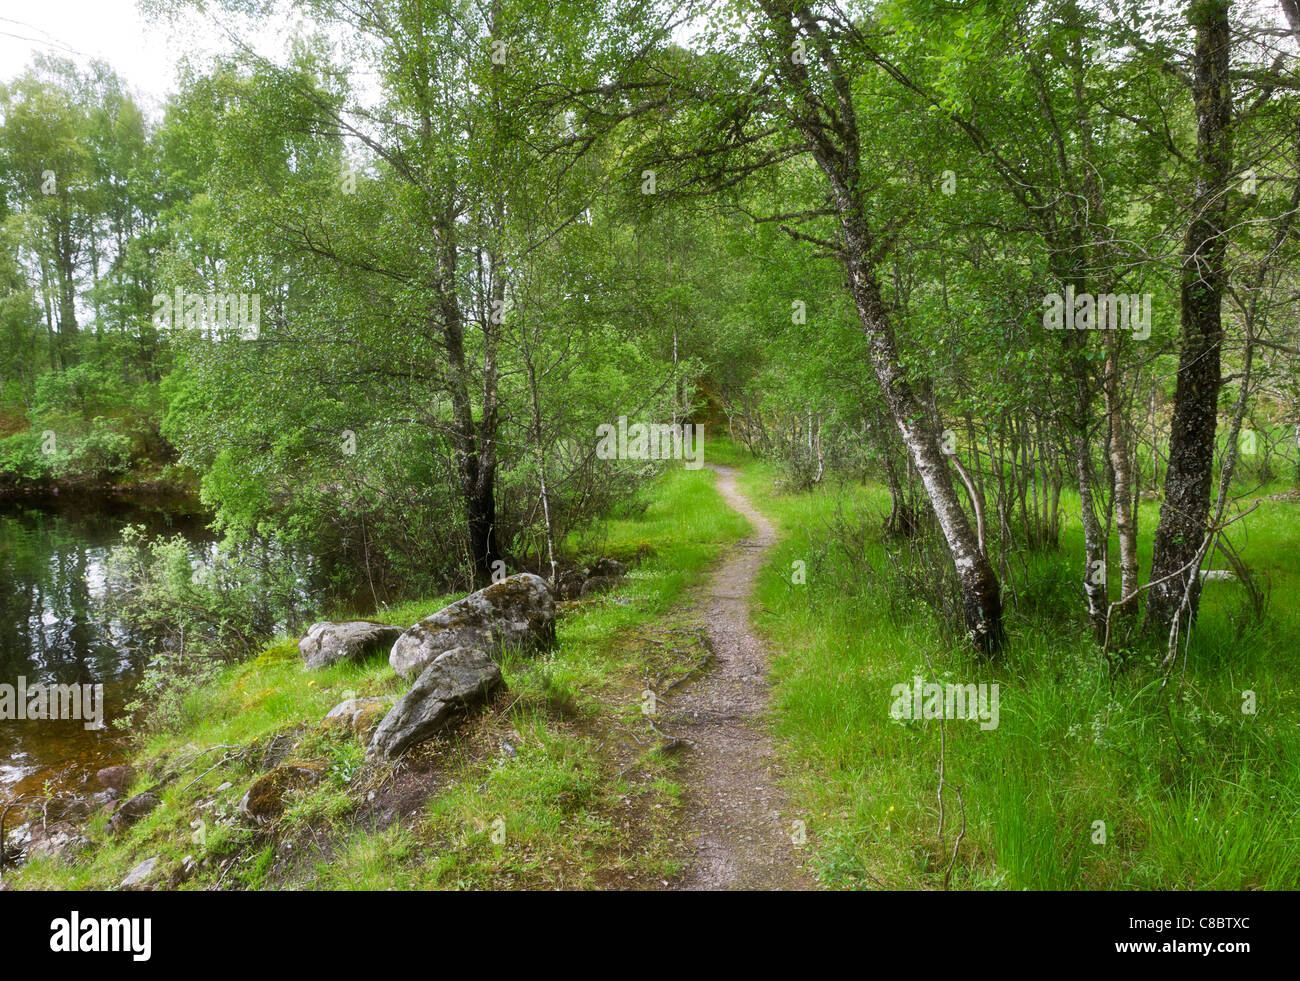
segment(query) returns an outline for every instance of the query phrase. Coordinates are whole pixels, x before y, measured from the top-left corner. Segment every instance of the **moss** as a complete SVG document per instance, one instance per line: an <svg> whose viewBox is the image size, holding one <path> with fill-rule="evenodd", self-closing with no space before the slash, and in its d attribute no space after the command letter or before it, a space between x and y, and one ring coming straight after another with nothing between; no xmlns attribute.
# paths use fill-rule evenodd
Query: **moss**
<svg viewBox="0 0 1300 981"><path fill-rule="evenodd" d="M249 789L241 806L241 810L258 824L265 824L278 818L284 813L286 796L289 792L302 789L319 781L323 768L319 763L279 765L254 782Z"/></svg>

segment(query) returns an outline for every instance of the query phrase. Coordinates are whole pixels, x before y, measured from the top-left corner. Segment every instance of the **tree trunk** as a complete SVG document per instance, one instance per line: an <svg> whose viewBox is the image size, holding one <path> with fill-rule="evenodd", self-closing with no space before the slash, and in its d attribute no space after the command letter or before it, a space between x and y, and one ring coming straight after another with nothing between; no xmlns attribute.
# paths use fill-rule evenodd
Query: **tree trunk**
<svg viewBox="0 0 1300 981"><path fill-rule="evenodd" d="M75 281L76 265L76 250L67 218L61 220L55 234L55 266L58 290L58 319L60 359L64 368L75 362L75 346L79 328L75 311L76 289Z"/></svg>
<svg viewBox="0 0 1300 981"><path fill-rule="evenodd" d="M1138 588L1137 533L1132 488L1133 481L1131 459L1121 398L1119 340L1116 331L1104 331L1107 355L1103 388L1110 428L1110 455L1113 478L1113 491L1121 573L1120 602L1128 599Z"/></svg>
<svg viewBox="0 0 1300 981"><path fill-rule="evenodd" d="M465 355L463 321L455 288L455 248L450 232L444 229L445 244L442 257L439 310L444 345L451 364L449 392L452 405L452 436L458 477L465 511L473 582L480 585L491 582L493 564L501 557L496 536L495 493L496 380L494 358L485 367L485 399L479 422L475 424L469 390L469 374Z"/></svg>
<svg viewBox="0 0 1300 981"><path fill-rule="evenodd" d="M1092 403L1092 394L1083 349L1087 336L1072 332L1067 336L1068 342L1078 347L1073 356L1073 370L1075 390L1071 436L1075 477L1080 497L1080 515L1084 535L1085 557L1083 584L1090 624L1098 640L1104 638L1108 601L1105 544L1094 501L1091 448L1088 437ZM1086 285L1080 282L1079 287L1086 291Z"/></svg>
<svg viewBox="0 0 1300 981"><path fill-rule="evenodd" d="M790 120L808 142L812 155L827 181L840 226L849 289L867 342L874 372L891 415L924 486L949 549L960 583L964 618L971 643L983 654L994 655L1005 643L1000 583L991 565L979 549L977 538L960 503L929 412L910 384L898 354L892 323L881 295L877 270L879 256L862 201L861 144L850 74L840 62L833 45L809 6L764 2L760 4L787 51L798 38L795 21L816 50L829 87L820 93L804 61L782 59L776 66L794 94Z"/></svg>
<svg viewBox="0 0 1300 981"><path fill-rule="evenodd" d="M467 499L468 513L468 530L476 584L485 585L492 581L493 565L500 557L496 534L494 470L483 470L477 476L474 493Z"/></svg>
<svg viewBox="0 0 1300 981"><path fill-rule="evenodd" d="M1198 123L1195 213L1184 238L1180 296L1181 344L1163 502L1154 539L1151 579L1146 615L1146 627L1161 636L1168 633L1188 592L1187 620L1194 620L1199 603L1200 581L1193 563L1204 541L1210 504L1221 371L1222 297L1226 282L1226 188L1232 178L1232 98L1228 74L1231 39L1227 4L1219 0L1198 0L1188 12L1196 31L1193 88Z"/></svg>
<svg viewBox="0 0 1300 981"><path fill-rule="evenodd" d="M850 216L842 219L848 253L849 276L858 316L868 342L872 365L889 410L924 486L949 549L960 583L965 623L971 643L984 654L995 654L1005 641L1000 584L990 563L980 550L977 537L961 507L937 435L927 423L928 415L909 383L897 355L892 326L885 310L873 268L866 260L866 229Z"/></svg>

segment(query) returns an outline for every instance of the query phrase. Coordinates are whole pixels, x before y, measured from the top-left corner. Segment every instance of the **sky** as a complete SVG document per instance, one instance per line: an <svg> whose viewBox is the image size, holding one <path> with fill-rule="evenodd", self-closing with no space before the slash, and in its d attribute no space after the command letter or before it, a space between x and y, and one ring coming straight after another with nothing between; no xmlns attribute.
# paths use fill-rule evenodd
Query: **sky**
<svg viewBox="0 0 1300 981"><path fill-rule="evenodd" d="M142 107L157 113L168 93L173 90L177 63L183 54L209 54L229 49L218 22L212 16L191 13L177 23L148 18L139 11L135 0L0 0L0 80L8 81L21 73L37 51L65 56L83 65L95 57L107 62L137 96L142 96ZM263 28L252 32L240 30L240 36L253 39L257 49L274 48L283 44L284 36L280 30ZM228 15L222 14L222 22L239 23Z"/></svg>
<svg viewBox="0 0 1300 981"><path fill-rule="evenodd" d="M222 25L234 26L238 35L262 54L273 58L284 49L295 27L291 20L255 24L228 13L210 14L188 13L176 23L143 16L135 0L0 0L0 81L9 81L23 72L38 51L65 56L84 66L95 57L108 63L134 93L141 108L151 115L159 115L166 96L175 89L176 68L182 55L203 56L231 50ZM678 43L686 43L693 32L685 26L673 34Z"/></svg>
<svg viewBox="0 0 1300 981"><path fill-rule="evenodd" d="M294 28L289 22L254 25L225 13L219 15L190 13L175 23L146 17L138 9L136 0L0 0L0 80L8 81L21 73L38 50L67 56L83 65L93 58L104 59L140 98L141 107L152 114L158 113L167 94L173 90L178 59L185 54L206 55L229 49L221 24L237 25L239 36L249 41L258 52L274 57ZM1280 27L1284 22L1276 0L1242 0L1242 7L1262 11ZM693 33L689 28L681 28L674 37L682 44Z"/></svg>
<svg viewBox="0 0 1300 981"><path fill-rule="evenodd" d="M0 0L0 79L7 81L20 74L37 52L55 53L83 64L95 57L107 62L139 93L150 96L150 102L159 102L172 85L176 60L168 43L169 27L148 23L137 10L134 0L26 0Z"/></svg>

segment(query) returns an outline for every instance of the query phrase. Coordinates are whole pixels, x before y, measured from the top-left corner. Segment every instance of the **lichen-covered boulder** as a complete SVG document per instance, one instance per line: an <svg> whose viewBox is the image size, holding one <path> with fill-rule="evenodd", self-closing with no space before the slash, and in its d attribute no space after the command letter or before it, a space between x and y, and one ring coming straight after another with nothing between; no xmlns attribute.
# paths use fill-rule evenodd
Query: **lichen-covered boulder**
<svg viewBox="0 0 1300 981"><path fill-rule="evenodd" d="M286 765L275 767L252 784L239 804L239 811L246 818L259 825L268 824L281 816L285 808L285 797L287 793L315 784L321 778L322 768L316 765Z"/></svg>
<svg viewBox="0 0 1300 981"><path fill-rule="evenodd" d="M344 728L360 734L368 733L381 720L391 707L392 698L353 698L340 703L327 714L323 721L326 726Z"/></svg>
<svg viewBox="0 0 1300 981"><path fill-rule="evenodd" d="M359 661L369 654L390 648L393 643L403 632L401 627L364 620L337 622L318 622L310 626L307 633L299 642L299 651L307 667L314 669L327 667L344 660Z"/></svg>
<svg viewBox="0 0 1300 981"><path fill-rule="evenodd" d="M367 757L390 759L400 756L406 749L435 735L450 722L456 711L484 701L503 682L500 668L483 649L455 648L440 655L425 669L405 696L396 703L377 728L367 751Z"/></svg>
<svg viewBox="0 0 1300 981"><path fill-rule="evenodd" d="M417 623L398 637L390 653L390 664L398 674L408 679L416 677L441 654L456 648L480 649L494 654L505 647L527 650L545 650L555 641L555 609L553 597L545 579L529 573L521 573L506 578L460 600Z"/></svg>

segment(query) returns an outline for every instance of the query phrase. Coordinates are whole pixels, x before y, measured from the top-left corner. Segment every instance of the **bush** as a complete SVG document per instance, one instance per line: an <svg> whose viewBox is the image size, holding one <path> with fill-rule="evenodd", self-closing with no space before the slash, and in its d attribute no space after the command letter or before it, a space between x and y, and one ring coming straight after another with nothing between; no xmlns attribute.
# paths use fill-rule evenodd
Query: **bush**
<svg viewBox="0 0 1300 981"><path fill-rule="evenodd" d="M54 469L56 476L90 481L103 481L121 475L129 470L132 462L132 439L113 428L109 421L101 417L95 417L88 435L74 441L68 454L56 454L54 458Z"/></svg>
<svg viewBox="0 0 1300 981"><path fill-rule="evenodd" d="M41 435L30 431L15 434L0 440L0 484L11 486L41 482L51 477L51 458L41 452Z"/></svg>
<svg viewBox="0 0 1300 981"><path fill-rule="evenodd" d="M297 629L303 595L295 570L296 557L274 543L219 543L205 556L195 557L195 547L181 536L148 540L142 527L128 526L108 558L105 611L145 638L153 655L139 686L137 700L127 706L129 714L149 704L149 725L158 729L175 725L183 716L185 700L192 691L203 685L222 665L257 653L262 643L278 629Z"/></svg>
<svg viewBox="0 0 1300 981"><path fill-rule="evenodd" d="M109 480L128 472L133 462L133 440L102 417L96 417L85 435L65 435L71 428L54 422L0 439L0 484L12 487L42 483L51 480L95 483Z"/></svg>
<svg viewBox="0 0 1300 981"><path fill-rule="evenodd" d="M36 379L34 412L39 415L50 413L72 413L87 419L100 412L120 407L128 398L122 380L104 366L91 362L82 362L60 371L47 373Z"/></svg>

